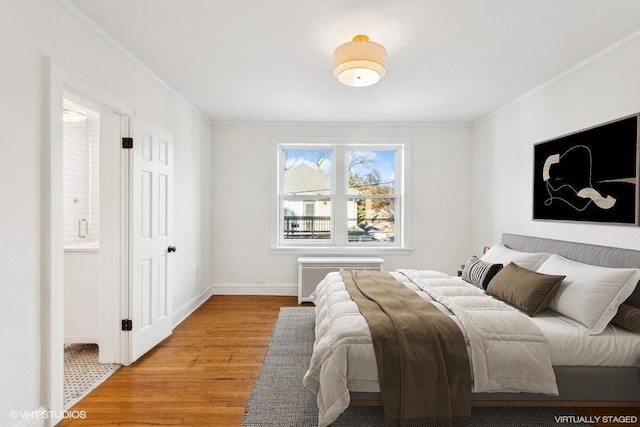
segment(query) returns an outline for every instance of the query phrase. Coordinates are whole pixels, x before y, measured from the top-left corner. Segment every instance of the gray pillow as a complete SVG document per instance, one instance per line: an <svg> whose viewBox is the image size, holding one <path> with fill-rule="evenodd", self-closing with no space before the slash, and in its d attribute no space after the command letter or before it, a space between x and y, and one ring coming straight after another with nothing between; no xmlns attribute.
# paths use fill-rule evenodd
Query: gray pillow
<svg viewBox="0 0 640 427"><path fill-rule="evenodd" d="M533 316L537 314L548 306L565 276L561 275L552 275L539 273L520 267L512 262L498 272L490 282L486 290L491 295L522 311L529 316Z"/></svg>
<svg viewBox="0 0 640 427"><path fill-rule="evenodd" d="M462 274L462 279L479 287L486 289L490 281L503 266L503 264L494 264L479 260L474 254L467 262L464 267Z"/></svg>

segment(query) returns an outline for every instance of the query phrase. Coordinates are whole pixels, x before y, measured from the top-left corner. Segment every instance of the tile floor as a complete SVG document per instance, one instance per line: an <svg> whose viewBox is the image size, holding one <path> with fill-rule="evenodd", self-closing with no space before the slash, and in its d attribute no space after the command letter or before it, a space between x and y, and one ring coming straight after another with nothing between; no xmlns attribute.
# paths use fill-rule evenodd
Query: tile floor
<svg viewBox="0 0 640 427"><path fill-rule="evenodd" d="M111 375L116 372L120 365L118 364L98 364L98 345L94 344L65 344L64 349L64 408L67 409L71 407Z"/></svg>

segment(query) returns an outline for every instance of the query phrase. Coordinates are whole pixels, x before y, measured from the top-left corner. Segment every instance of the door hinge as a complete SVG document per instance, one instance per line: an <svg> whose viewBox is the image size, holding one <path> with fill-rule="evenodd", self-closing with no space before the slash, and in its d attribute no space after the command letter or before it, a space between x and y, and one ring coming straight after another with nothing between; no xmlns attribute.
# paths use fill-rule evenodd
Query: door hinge
<svg viewBox="0 0 640 427"><path fill-rule="evenodd" d="M122 140L122 148L125 149L132 149L133 147L133 138L129 137L123 137Z"/></svg>
<svg viewBox="0 0 640 427"><path fill-rule="evenodd" d="M122 322L122 331L132 331L133 327L132 326L132 320L128 319L123 319Z"/></svg>

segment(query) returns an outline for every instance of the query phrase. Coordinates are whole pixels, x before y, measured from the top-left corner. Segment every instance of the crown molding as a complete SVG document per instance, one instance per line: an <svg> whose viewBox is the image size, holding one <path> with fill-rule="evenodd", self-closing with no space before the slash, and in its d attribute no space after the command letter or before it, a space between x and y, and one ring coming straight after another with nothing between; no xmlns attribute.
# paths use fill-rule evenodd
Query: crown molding
<svg viewBox="0 0 640 427"><path fill-rule="evenodd" d="M138 58L112 36L95 21L79 8L70 0L55 0L68 12L105 41L132 63L143 71L163 88L181 101L193 111L197 115L211 125L213 124L213 120L172 87L153 71L142 61Z"/></svg>
<svg viewBox="0 0 640 427"><path fill-rule="evenodd" d="M565 71L530 90L492 112L473 122L471 126L475 127L483 122L492 118L509 109L523 100L541 91L579 71L587 67L591 64L623 47L628 44L633 42L640 38L640 29L639 29L617 41L600 51L579 62Z"/></svg>

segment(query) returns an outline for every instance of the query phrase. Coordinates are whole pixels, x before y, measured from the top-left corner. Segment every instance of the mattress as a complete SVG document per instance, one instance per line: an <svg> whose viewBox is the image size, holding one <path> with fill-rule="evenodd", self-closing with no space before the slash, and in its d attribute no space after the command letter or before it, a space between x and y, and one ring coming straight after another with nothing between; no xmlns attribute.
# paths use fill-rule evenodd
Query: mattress
<svg viewBox="0 0 640 427"><path fill-rule="evenodd" d="M532 318L533 323L540 328L550 345L552 364L556 366L565 366L636 367L640 366L640 335L610 324L600 335L588 335L551 311L545 311Z"/></svg>
<svg viewBox="0 0 640 427"><path fill-rule="evenodd" d="M603 333L593 336L588 335L549 310L530 318L546 337L550 345L553 366L612 367L640 367L640 334L636 334L612 325L608 326ZM364 343L350 350L347 377L349 390L353 392L379 392L377 366L373 346L369 343ZM366 322L361 315L357 320L352 316L344 316L337 319L332 326L339 330L347 331L361 326L352 322ZM435 302L415 285L407 280L400 280L409 288L415 291L423 298L432 302L442 311L448 314L462 328L458 319L439 303ZM344 302L337 302L333 305L329 304L332 310L346 310L345 314L358 309L354 306L346 307ZM456 279L468 286L472 286L456 277ZM403 279L402 275L396 278Z"/></svg>
<svg viewBox="0 0 640 427"><path fill-rule="evenodd" d="M550 310L545 310L530 319L544 334L551 347L551 358L553 366L588 366L611 367L640 367L640 335L610 324L600 335L588 335L570 323L564 320L564 317ZM473 286L456 277L455 279L469 286Z"/></svg>

